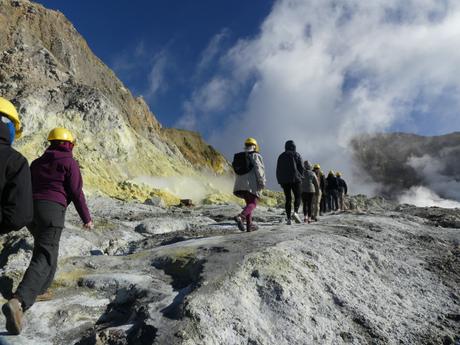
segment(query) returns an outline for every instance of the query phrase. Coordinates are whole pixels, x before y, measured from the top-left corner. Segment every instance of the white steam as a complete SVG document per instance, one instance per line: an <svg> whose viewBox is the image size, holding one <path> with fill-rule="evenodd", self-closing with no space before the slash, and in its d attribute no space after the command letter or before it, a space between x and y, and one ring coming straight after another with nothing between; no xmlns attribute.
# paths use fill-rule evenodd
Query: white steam
<svg viewBox="0 0 460 345"><path fill-rule="evenodd" d="M199 202L201 201L211 194L217 193L232 194L234 179L229 176L224 176L206 175L198 177L177 176L165 177L156 177L144 176L135 178L133 182L145 184L153 188L160 189L170 193L182 199L191 199L195 202Z"/></svg>
<svg viewBox="0 0 460 345"><path fill-rule="evenodd" d="M240 149L245 138L254 137L259 141L266 164L270 187L276 187L275 166L277 157L284 149L284 141L293 139L304 159L321 163L323 170L341 170L351 186L351 192L369 192L370 188L361 181L355 180L348 141L357 134L386 130L409 124L415 133L435 129L440 133L460 129L460 97L449 97L443 102L446 93L457 95L460 88L460 50L456 48L460 34L460 2L452 0L372 0L278 0L263 23L257 36L240 40L229 50L220 52L220 68L209 79L194 90L186 104L184 117L179 123L205 131L210 120L220 124L211 137L211 142L229 157ZM421 113L428 121L418 121ZM430 122L430 128L422 127ZM214 50L213 56L219 56Z"/></svg>
<svg viewBox="0 0 460 345"><path fill-rule="evenodd" d="M411 204L420 207L428 207L435 206L445 208L460 208L460 202L444 199L426 187L419 186L417 187L413 187L402 195L399 199L399 203Z"/></svg>
<svg viewBox="0 0 460 345"><path fill-rule="evenodd" d="M410 157L407 164L415 169L419 175L423 177L424 181L429 188L433 190L434 193L438 194L450 199L460 200L460 182L449 176L448 176L443 173L446 169L447 159L453 159L452 155L443 160L442 157L436 158L426 154L420 157Z"/></svg>

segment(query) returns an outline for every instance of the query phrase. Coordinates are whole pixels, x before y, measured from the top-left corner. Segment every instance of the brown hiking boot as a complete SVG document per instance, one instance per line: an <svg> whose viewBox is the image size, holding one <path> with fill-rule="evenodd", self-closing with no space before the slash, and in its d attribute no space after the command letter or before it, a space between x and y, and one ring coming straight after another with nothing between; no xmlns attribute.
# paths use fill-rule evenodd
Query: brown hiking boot
<svg viewBox="0 0 460 345"><path fill-rule="evenodd" d="M23 313L21 304L19 300L15 298L13 298L3 305L2 310L5 316L6 320L6 328L9 333L15 335L19 335L22 329L22 323Z"/></svg>
<svg viewBox="0 0 460 345"><path fill-rule="evenodd" d="M46 290L44 293L38 296L37 296L36 300L37 302L48 301L53 299L54 295L50 290Z"/></svg>
<svg viewBox="0 0 460 345"><path fill-rule="evenodd" d="M250 223L252 224L247 224L247 232L252 232L258 230L258 226L256 224Z"/></svg>
<svg viewBox="0 0 460 345"><path fill-rule="evenodd" d="M245 229L242 217L240 216L242 215L237 215L239 216L235 216L234 219L237 224L239 230L241 231L245 231Z"/></svg>

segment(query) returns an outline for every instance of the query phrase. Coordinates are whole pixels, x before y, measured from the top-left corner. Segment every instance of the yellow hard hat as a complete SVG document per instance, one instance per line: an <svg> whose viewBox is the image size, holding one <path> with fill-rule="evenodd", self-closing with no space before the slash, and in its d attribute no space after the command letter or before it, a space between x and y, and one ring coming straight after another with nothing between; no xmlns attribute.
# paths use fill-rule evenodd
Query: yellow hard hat
<svg viewBox="0 0 460 345"><path fill-rule="evenodd" d="M254 145L256 148L257 153L259 150L259 146L256 140L256 139L250 137L246 139L244 144L246 145L244 146L249 146Z"/></svg>
<svg viewBox="0 0 460 345"><path fill-rule="evenodd" d="M334 171L332 170L330 170L328 174L329 175L334 175Z"/></svg>
<svg viewBox="0 0 460 345"><path fill-rule="evenodd" d="M248 145L253 145L257 146L258 145L256 139L252 138L247 138L245 142L245 145L250 146Z"/></svg>
<svg viewBox="0 0 460 345"><path fill-rule="evenodd" d="M339 177L341 176L341 173L340 172L336 172L336 176Z"/></svg>
<svg viewBox="0 0 460 345"><path fill-rule="evenodd" d="M6 99L2 97L0 97L0 114L8 118L14 124L15 128L15 138L18 139L22 136L23 129L19 118L19 115L15 107L11 102Z"/></svg>
<svg viewBox="0 0 460 345"><path fill-rule="evenodd" d="M60 141L65 141L73 143L75 143L75 139L71 132L67 129L63 128L55 128L50 131L50 132L48 136L48 141L55 141L53 140Z"/></svg>
<svg viewBox="0 0 460 345"><path fill-rule="evenodd" d="M319 169L317 170L321 169L320 164L314 164L313 169L314 170Z"/></svg>

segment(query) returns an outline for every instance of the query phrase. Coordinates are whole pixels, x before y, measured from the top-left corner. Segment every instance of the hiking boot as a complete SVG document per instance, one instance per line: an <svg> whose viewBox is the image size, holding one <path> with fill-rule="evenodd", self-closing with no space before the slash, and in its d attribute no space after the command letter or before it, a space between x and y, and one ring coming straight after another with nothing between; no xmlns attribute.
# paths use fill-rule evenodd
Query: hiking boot
<svg viewBox="0 0 460 345"><path fill-rule="evenodd" d="M304 223L309 223L308 217L304 217Z"/></svg>
<svg viewBox="0 0 460 345"><path fill-rule="evenodd" d="M19 335L22 329L22 323L23 313L21 303L18 299L14 298L3 305L2 310L5 316L6 320L6 328L9 333L15 335Z"/></svg>
<svg viewBox="0 0 460 345"><path fill-rule="evenodd" d="M239 216L235 216L234 219L237 224L239 230L241 231L245 231L245 229L243 221L241 215L237 215Z"/></svg>
<svg viewBox="0 0 460 345"><path fill-rule="evenodd" d="M296 223L301 223L301 220L299 216L295 211L292 215L292 217Z"/></svg>
<svg viewBox="0 0 460 345"><path fill-rule="evenodd" d="M248 224L247 227L247 232L252 232L258 230L258 226L256 224L250 223L252 224Z"/></svg>
<svg viewBox="0 0 460 345"><path fill-rule="evenodd" d="M36 301L39 302L44 301L48 301L53 299L54 295L50 290L46 290L44 293L38 296L37 295Z"/></svg>
<svg viewBox="0 0 460 345"><path fill-rule="evenodd" d="M291 219L287 219L286 222L287 225L291 225L292 224Z"/></svg>

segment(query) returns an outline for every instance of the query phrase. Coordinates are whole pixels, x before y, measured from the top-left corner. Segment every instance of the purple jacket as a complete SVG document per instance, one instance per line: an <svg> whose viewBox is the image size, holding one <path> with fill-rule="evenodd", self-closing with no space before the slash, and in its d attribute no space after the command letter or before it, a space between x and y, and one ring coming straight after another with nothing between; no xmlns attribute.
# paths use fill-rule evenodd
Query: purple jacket
<svg viewBox="0 0 460 345"><path fill-rule="evenodd" d="M61 146L50 146L41 157L32 162L30 169L31 169L33 197L34 200L45 200L58 203L67 207L72 201L84 224L86 224L91 221L91 217L86 202L82 188L83 184L81 173L78 164L75 160L69 147Z"/></svg>

